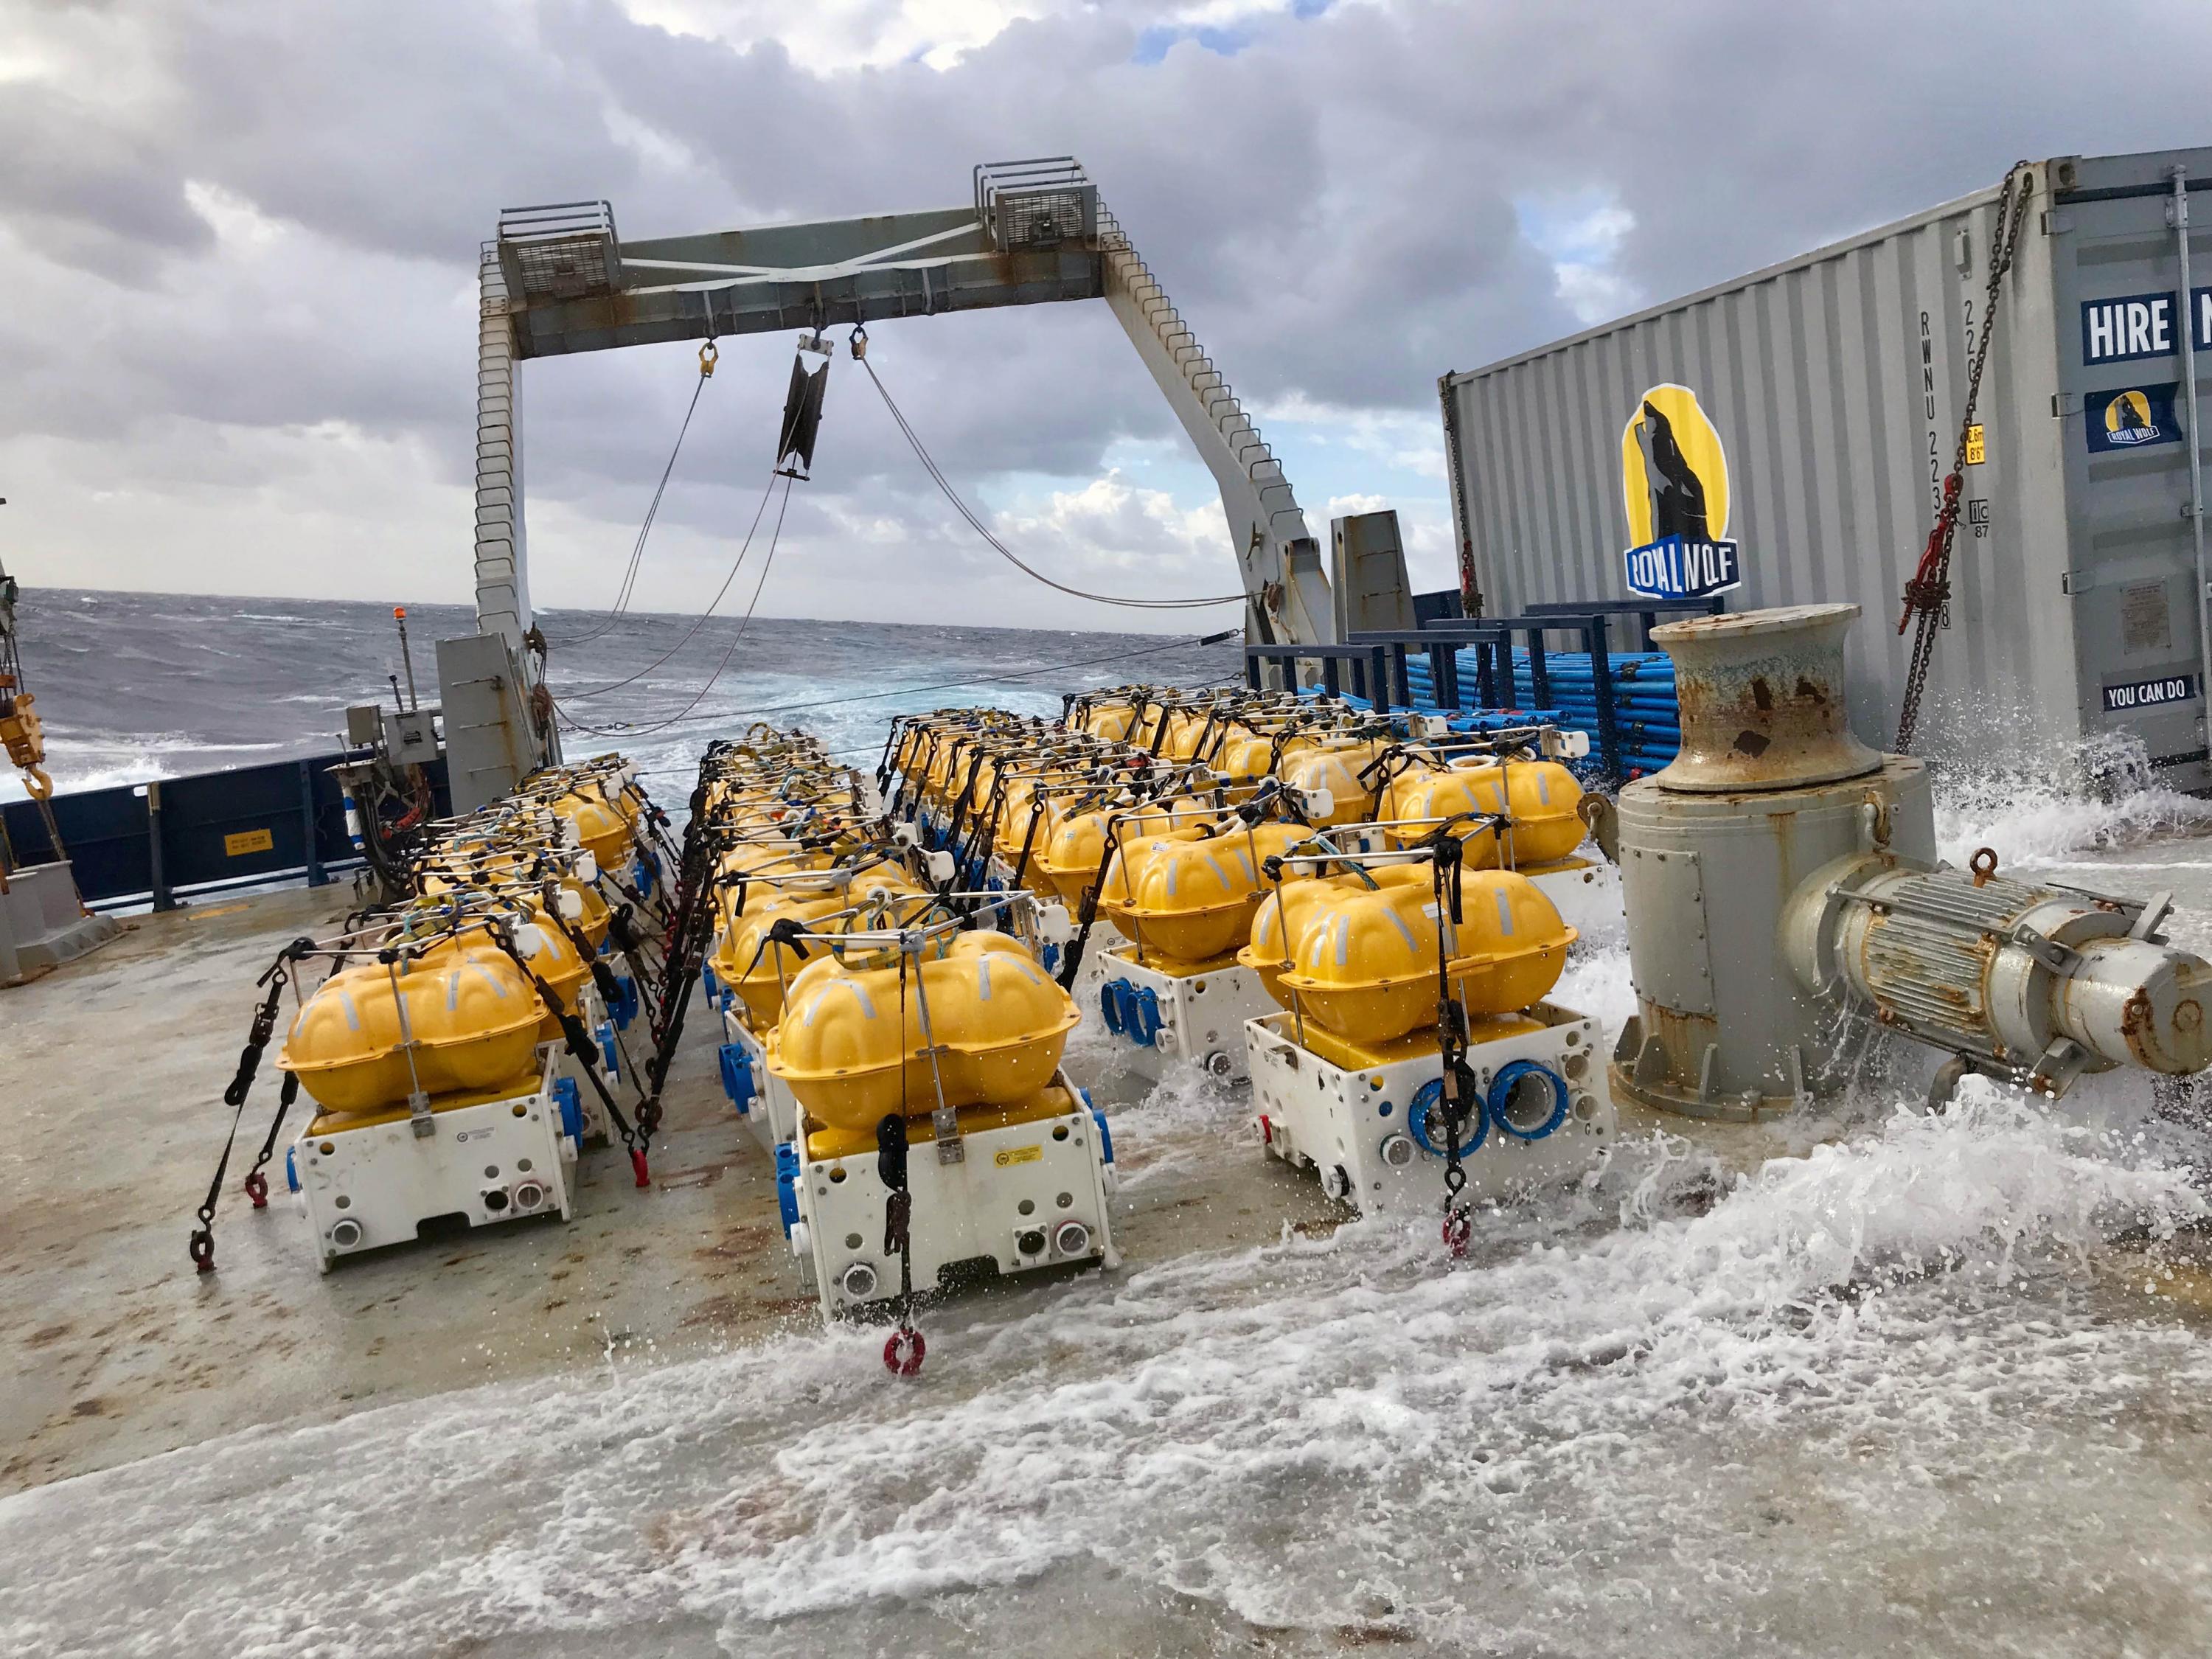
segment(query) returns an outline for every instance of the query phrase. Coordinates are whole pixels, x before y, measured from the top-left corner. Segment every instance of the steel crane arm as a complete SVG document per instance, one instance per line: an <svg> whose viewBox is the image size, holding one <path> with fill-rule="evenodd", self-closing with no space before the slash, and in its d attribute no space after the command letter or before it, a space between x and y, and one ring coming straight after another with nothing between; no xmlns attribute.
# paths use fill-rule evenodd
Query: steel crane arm
<svg viewBox="0 0 2212 1659"><path fill-rule="evenodd" d="M1267 643L1328 643L1334 638L1334 608L1319 550L1279 463L1075 162L1066 157L978 167L968 206L624 242L605 201L509 210L484 251L478 380L477 567L479 627L517 642L529 625L515 370L520 360L641 344L854 324L1002 306L1106 298L1218 483L1247 594L1247 637Z"/></svg>
<svg viewBox="0 0 2212 1659"><path fill-rule="evenodd" d="M1108 304L1216 480L1247 592L1255 602L1246 610L1246 638L1255 643L1323 644L1335 640L1334 611L1320 550L1278 459L1110 215L1100 209L1102 254Z"/></svg>

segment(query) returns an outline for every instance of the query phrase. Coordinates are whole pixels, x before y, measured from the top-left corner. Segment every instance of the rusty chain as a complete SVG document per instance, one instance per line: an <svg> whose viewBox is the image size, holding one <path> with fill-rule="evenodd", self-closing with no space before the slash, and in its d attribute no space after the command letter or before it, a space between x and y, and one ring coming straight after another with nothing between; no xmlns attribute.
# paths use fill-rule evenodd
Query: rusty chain
<svg viewBox="0 0 2212 1659"><path fill-rule="evenodd" d="M2034 184L2030 163L2021 160L2008 172L2000 189L1990 246L1984 307L1979 337L1975 343L1952 468L1944 480L1935 524L1915 572L1905 586L1899 635L1912 628L1914 635L1895 744L1897 751L1908 752L1915 733L1937 626L1947 614L1950 598L1949 578L1969 438L2001 301L2003 278L2011 269Z"/></svg>

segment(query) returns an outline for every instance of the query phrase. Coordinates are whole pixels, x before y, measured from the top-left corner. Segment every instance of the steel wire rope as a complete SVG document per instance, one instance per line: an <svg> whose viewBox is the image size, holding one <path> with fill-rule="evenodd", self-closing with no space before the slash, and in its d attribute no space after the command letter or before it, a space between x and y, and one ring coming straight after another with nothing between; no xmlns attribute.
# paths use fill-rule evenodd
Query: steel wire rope
<svg viewBox="0 0 2212 1659"><path fill-rule="evenodd" d="M995 552L1030 577L1059 592L1095 602L1127 608L1152 609L1189 609L1249 602L1249 594L1188 599L1137 599L1091 592L1056 580L1023 561L969 507L933 459L881 381L872 362L865 356L859 360L902 433L932 478L957 513Z"/></svg>
<svg viewBox="0 0 2212 1659"><path fill-rule="evenodd" d="M641 556L705 386L711 376L714 359L707 355L708 348L702 348L702 368L670 455L649 503L635 539L626 571L614 604L598 627L575 635L553 639L552 644L566 646L588 642L605 635L628 611L641 562Z"/></svg>
<svg viewBox="0 0 2212 1659"><path fill-rule="evenodd" d="M713 689L745 636L772 567L793 487L786 474L786 486L753 595L736 632L711 674L682 709L664 720L643 725L615 721L605 729L585 725L556 703L556 712L575 727L598 736L650 736L684 720Z"/></svg>
<svg viewBox="0 0 2212 1659"><path fill-rule="evenodd" d="M672 659L696 635L711 617L738 574L773 492L777 475L772 472L737 556L713 600L681 638L663 654L625 678L592 690L564 694L569 702L599 696L631 684ZM592 730L578 722L580 729Z"/></svg>

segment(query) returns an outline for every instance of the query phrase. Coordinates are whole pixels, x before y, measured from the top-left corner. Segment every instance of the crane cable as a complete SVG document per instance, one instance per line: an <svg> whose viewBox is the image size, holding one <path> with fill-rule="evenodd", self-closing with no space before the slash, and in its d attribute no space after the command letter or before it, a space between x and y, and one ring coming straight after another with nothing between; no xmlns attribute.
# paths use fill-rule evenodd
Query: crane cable
<svg viewBox="0 0 2212 1659"><path fill-rule="evenodd" d="M684 708L670 717L646 725L620 723L600 728L580 721L556 700L556 708L572 727L598 736L610 736L617 732L625 736L650 736L682 720L702 702L726 671L737 647L744 639L773 564L791 493L792 482L787 474L784 492L753 594L737 630L712 672Z"/></svg>
<svg viewBox="0 0 2212 1659"><path fill-rule="evenodd" d="M570 702L599 696L632 684L675 656L700 631L719 605L740 570L773 492L777 475L772 472L737 556L710 604L672 647L643 667L626 678L601 687L566 694Z"/></svg>
<svg viewBox="0 0 2212 1659"><path fill-rule="evenodd" d="M555 640L554 644L566 646L592 641L608 633L628 611L641 566L642 554L704 386L712 375L720 353L717 343L712 338L700 347L698 377L672 448L651 500L633 546L633 550L613 606L607 611L599 625L582 634Z"/></svg>
<svg viewBox="0 0 2212 1659"><path fill-rule="evenodd" d="M1029 576L1065 594L1103 604L1138 609L1187 609L1249 603L1250 596L1245 593L1192 599L1138 599L1099 594L1060 582L1020 559L965 502L936 463L880 380L874 367L864 352L854 355L874 386L890 414L930 476L956 511L995 552Z"/></svg>

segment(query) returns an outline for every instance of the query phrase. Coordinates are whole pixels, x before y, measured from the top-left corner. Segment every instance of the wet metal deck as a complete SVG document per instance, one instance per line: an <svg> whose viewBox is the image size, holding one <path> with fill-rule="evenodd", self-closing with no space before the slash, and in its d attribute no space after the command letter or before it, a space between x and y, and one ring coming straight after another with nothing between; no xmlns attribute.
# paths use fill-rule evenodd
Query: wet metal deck
<svg viewBox="0 0 2212 1659"><path fill-rule="evenodd" d="M618 1147L585 1152L574 1221L529 1220L354 1259L319 1275L276 1160L269 1209L252 1212L237 1190L276 1102L273 1051L248 1104L216 1229L219 1272L195 1275L184 1247L228 1125L222 1099L255 1001L252 983L286 940L334 927L350 902L343 887L212 902L137 921L131 933L94 957L0 997L0 1039L9 1057L8 1135L0 1146L0 1220L10 1268L0 1280L0 1328L16 1334L0 1404L0 1494L261 1425L333 1416L359 1407L480 1383L683 1358L819 1324L815 1299L801 1293L778 1224L772 1162L719 1092L710 1024L695 1017L673 1070L650 1192L637 1191ZM1202 1169L1158 1170L1117 1202L1116 1228L1132 1266L1200 1249L1272 1241L1285 1225L1327 1226L1334 1213L1316 1188L1239 1144Z"/></svg>

